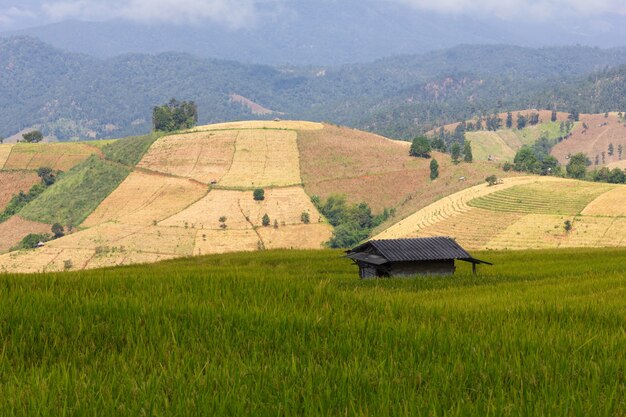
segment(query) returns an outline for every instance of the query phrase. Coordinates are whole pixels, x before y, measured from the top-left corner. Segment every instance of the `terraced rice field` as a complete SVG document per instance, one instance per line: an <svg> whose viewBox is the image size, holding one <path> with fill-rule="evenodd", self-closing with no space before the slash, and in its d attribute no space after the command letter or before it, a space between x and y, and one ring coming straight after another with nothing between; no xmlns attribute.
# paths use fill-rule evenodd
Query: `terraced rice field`
<svg viewBox="0 0 626 417"><path fill-rule="evenodd" d="M40 182L39 178L34 172L18 171L0 171L0 212L2 212L13 197L21 191L26 192L34 185Z"/></svg>
<svg viewBox="0 0 626 417"><path fill-rule="evenodd" d="M41 167L48 167L56 170L67 171L93 154L98 154L102 152L96 147L80 143L69 143L40 143L34 144L20 143L13 146L10 153L3 166L4 170L35 170Z"/></svg>
<svg viewBox="0 0 626 417"><path fill-rule="evenodd" d="M577 181L557 181L550 184L540 183L520 185L480 197L469 202L469 206L495 211L514 212L540 214L574 215L579 213L596 198L615 187L608 185Z"/></svg>
<svg viewBox="0 0 626 417"><path fill-rule="evenodd" d="M292 130L320 130L324 128L324 124L305 121L293 121L287 120L275 121L271 121L248 121L234 122L215 124L197 127L191 130L192 131L218 130L231 129L235 130L254 129L269 129Z"/></svg>
<svg viewBox="0 0 626 417"><path fill-rule="evenodd" d="M17 215L14 215L4 222L0 222L0 253L8 252L11 248L19 243L23 238L29 234L34 233L38 234L43 233L50 233L51 229L51 225L43 223L29 221L24 219Z"/></svg>
<svg viewBox="0 0 626 417"><path fill-rule="evenodd" d="M207 192L207 188L186 179L146 173L140 171L131 173L122 184L99 205L96 209L83 223L82 227L88 227L107 222L118 222L135 225L149 225L167 218L183 210L204 196Z"/></svg>
<svg viewBox="0 0 626 417"><path fill-rule="evenodd" d="M375 238L391 238L437 236L452 236L469 249L538 249L560 247L595 247L626 246L626 218L622 215L626 202L626 187L552 178L510 178L504 184L493 187L479 186L451 196L424 209L388 229ZM565 231L564 224L566 220L572 222L572 228L569 232Z"/></svg>
<svg viewBox="0 0 626 417"><path fill-rule="evenodd" d="M228 171L232 163L238 131L204 132L192 133L181 135L166 136L157 140L151 147L138 165L138 167L175 176L193 179L203 183L208 184L213 181L219 181Z"/></svg>
<svg viewBox="0 0 626 417"><path fill-rule="evenodd" d="M15 145L11 144L0 144L0 169L4 169L3 168L11 152L12 148Z"/></svg>
<svg viewBox="0 0 626 417"><path fill-rule="evenodd" d="M301 183L299 157L297 142L297 133L293 131L259 130L241 130L238 134L235 146L235 152L231 167L218 184L227 187L255 187L296 185Z"/></svg>

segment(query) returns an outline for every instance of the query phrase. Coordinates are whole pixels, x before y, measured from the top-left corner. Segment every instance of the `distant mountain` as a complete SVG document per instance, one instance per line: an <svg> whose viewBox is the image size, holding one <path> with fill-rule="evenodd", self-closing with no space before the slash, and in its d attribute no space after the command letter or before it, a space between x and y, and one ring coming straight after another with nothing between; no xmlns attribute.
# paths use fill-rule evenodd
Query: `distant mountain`
<svg viewBox="0 0 626 417"><path fill-rule="evenodd" d="M277 117L327 121L361 128L399 138L406 138L439 124L468 118L474 114L509 109L557 106L566 111L575 104L583 111L601 111L613 109L625 95L616 93L624 84L624 78L614 77L623 70L615 68L626 63L626 49L604 49L584 47L564 47L535 49L506 46L462 46L420 55L409 55L379 60L372 63L313 67L252 65L222 60L198 58L188 54L166 53L155 55L130 54L104 59L58 50L32 37L0 38L0 135L7 136L33 126L40 127L46 134L62 140L90 137L113 137L150 131L152 107L175 97L182 100L194 100L198 104L201 124L228 120ZM593 88L590 82L603 77L613 81L603 89Z"/></svg>
<svg viewBox="0 0 626 417"><path fill-rule="evenodd" d="M492 16L448 15L416 10L396 2L373 0L312 1L297 0L257 2L257 20L246 28L232 29L218 23L205 22L194 25L156 24L140 24L122 20L99 22L67 21L3 34L7 36L24 35L34 36L61 49L103 57L111 57L128 53L158 53L172 51L189 53L197 56L266 64L323 65L364 62L399 54L413 54L453 47L459 44L510 44L533 47L573 44L605 46L623 46L626 38L626 18L618 15L576 20L572 18L543 21L528 18L511 21L496 19Z"/></svg>

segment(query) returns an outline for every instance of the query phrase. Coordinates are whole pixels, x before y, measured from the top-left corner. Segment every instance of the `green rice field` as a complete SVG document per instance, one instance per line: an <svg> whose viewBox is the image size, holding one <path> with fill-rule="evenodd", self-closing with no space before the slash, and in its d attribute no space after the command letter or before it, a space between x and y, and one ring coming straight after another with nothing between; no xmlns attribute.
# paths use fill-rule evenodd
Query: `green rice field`
<svg viewBox="0 0 626 417"><path fill-rule="evenodd" d="M150 265L43 275L0 275L0 415L207 416L622 416L626 415L626 249L473 253L477 257L495 263L493 267L482 266L474 278L467 265L460 265L456 276L359 281L356 268L337 251L271 251L192 258Z"/></svg>

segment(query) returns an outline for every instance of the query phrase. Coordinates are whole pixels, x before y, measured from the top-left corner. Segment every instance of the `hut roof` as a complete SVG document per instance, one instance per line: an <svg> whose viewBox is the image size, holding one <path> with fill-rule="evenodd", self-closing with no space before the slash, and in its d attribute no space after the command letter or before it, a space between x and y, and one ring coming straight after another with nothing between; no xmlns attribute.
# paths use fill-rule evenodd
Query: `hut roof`
<svg viewBox="0 0 626 417"><path fill-rule="evenodd" d="M467 252L455 241L451 238L447 237L430 237L428 238L394 239L384 240L372 240L356 247L346 252L348 257L352 259L377 265L381 265L388 262L401 262L422 261L445 260L460 260L470 262L476 264L492 264L474 258Z"/></svg>

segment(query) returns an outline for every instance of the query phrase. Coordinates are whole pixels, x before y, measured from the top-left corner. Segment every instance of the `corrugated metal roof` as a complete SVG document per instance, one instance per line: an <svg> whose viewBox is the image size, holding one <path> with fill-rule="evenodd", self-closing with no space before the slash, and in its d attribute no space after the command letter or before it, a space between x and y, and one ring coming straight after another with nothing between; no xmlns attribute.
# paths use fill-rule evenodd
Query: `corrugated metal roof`
<svg viewBox="0 0 626 417"><path fill-rule="evenodd" d="M455 259L478 263L488 263L475 259L450 237L430 237L428 238L393 239L387 240L373 240L363 244L349 251L348 254L362 252L371 246L382 256L391 262L421 261L436 260L446 260Z"/></svg>
<svg viewBox="0 0 626 417"><path fill-rule="evenodd" d="M374 265L383 265L389 261L385 258L379 255L357 252L351 253L345 256L351 259L358 261L362 261Z"/></svg>

